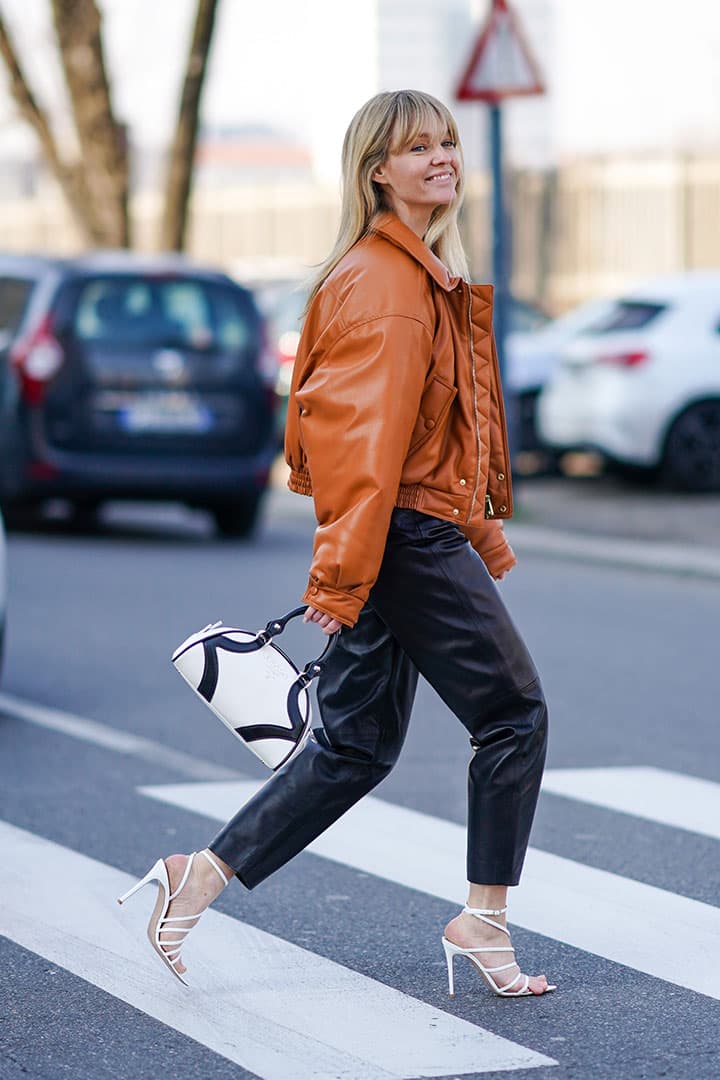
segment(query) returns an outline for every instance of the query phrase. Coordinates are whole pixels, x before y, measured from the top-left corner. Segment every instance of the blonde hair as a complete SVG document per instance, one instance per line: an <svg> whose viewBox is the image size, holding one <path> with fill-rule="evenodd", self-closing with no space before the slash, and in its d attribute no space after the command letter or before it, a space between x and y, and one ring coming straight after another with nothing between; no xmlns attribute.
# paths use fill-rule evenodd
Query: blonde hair
<svg viewBox="0 0 720 1080"><path fill-rule="evenodd" d="M433 211L423 240L441 260L452 274L468 278L468 267L457 224L458 212L463 199L464 177L462 154L456 122L446 106L428 93L410 90L379 93L364 104L352 119L345 136L342 152L342 197L339 229L333 249L321 265L311 284L308 306L327 277L344 256L370 229L375 218L388 209L382 185L373 181L372 176L385 161L391 151L409 146L429 125L439 124L456 144L460 163L456 197L451 204L436 207Z"/></svg>

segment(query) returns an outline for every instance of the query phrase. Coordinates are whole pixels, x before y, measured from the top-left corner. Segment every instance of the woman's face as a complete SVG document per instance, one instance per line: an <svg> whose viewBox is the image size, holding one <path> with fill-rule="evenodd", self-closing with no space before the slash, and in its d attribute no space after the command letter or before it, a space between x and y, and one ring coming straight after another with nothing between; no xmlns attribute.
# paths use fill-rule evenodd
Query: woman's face
<svg viewBox="0 0 720 1080"><path fill-rule="evenodd" d="M383 186L388 205L398 216L422 235L436 206L452 204L460 177L461 159L455 143L445 129L428 121L421 133L408 145L393 148L382 165L374 173L372 179Z"/></svg>

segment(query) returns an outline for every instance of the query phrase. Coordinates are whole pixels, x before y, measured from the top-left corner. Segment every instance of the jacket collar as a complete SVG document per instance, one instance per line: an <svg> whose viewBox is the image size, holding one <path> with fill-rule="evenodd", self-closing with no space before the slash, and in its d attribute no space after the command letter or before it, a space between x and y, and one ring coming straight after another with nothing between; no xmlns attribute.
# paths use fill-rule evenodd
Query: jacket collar
<svg viewBox="0 0 720 1080"><path fill-rule="evenodd" d="M423 266L437 284L446 291L452 291L461 279L457 276L452 277L444 265L415 232L402 222L398 216L391 212L385 212L376 218L370 228L370 232L380 235L405 251Z"/></svg>

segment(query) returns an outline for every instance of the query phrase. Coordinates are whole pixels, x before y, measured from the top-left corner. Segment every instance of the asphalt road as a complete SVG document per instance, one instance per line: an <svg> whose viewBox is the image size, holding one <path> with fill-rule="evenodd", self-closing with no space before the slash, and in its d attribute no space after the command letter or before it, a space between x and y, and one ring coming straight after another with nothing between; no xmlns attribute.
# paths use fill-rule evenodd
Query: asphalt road
<svg viewBox="0 0 720 1080"><path fill-rule="evenodd" d="M173 647L190 632L219 617L255 628L295 604L306 576L312 528L304 507L278 498L256 543L217 542L203 516L171 510L113 508L104 527L78 534L63 523L10 538L10 623L0 714L0 826L6 871L0 930L0 1078L228 1077L345 1078L506 1075L569 1078L717 1077L720 1073L720 826L720 738L715 691L720 583L528 555L501 588L543 674L552 720L548 789L542 795L524 884L510 897L515 945L527 971L544 970L560 988L546 999L496 1000L470 970L458 966L458 997L448 999L439 934L463 897L462 858L449 865L464 823L467 742L462 729L430 689L422 686L402 760L362 816L319 853L306 853L250 894L233 884L220 898L217 919L205 921L186 951L195 986L189 992L171 980L136 933L152 904L148 889L132 910L114 905L116 883L143 874L159 855L205 846L240 782L265 775L189 692L168 662ZM303 660L315 652L321 636L310 628L288 630L288 647Z"/></svg>

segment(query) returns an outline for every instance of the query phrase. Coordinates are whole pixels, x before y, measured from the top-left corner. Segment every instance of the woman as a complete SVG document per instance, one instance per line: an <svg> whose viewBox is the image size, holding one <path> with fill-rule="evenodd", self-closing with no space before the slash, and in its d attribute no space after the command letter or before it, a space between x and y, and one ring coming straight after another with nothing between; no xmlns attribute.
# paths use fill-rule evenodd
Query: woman
<svg viewBox="0 0 720 1080"><path fill-rule="evenodd" d="M455 121L443 104L423 93L405 91L376 95L352 119L343 147L344 194L338 239L311 292L292 385L286 440L291 489L314 497L317 521L305 619L340 637L317 686L323 727L296 758L280 770L197 857L177 855L159 861L137 887L156 879L161 887L148 931L156 951L179 979L186 972L179 953L189 930L234 874L250 889L294 856L389 773L401 750L420 671L468 729L473 753L469 769L468 904L446 927L443 941L452 995L454 956L467 956L495 993L504 996L540 995L552 989L544 976L528 977L517 967L505 920L507 887L518 883L534 813L545 756L547 717L537 672L493 585L516 563L499 520L511 514L508 450L492 325L492 287L470 286L456 222L464 184L462 158Z"/></svg>

